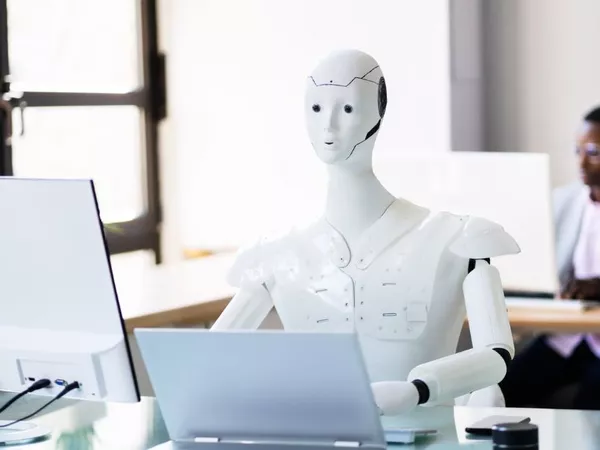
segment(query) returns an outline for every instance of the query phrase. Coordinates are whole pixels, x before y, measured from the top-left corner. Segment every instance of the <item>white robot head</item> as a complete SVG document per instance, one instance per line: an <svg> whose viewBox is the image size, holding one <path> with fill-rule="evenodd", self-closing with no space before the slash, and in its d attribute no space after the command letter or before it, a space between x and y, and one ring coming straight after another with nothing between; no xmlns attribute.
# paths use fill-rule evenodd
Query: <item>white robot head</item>
<svg viewBox="0 0 600 450"><path fill-rule="evenodd" d="M307 80L305 99L305 114L309 137L318 157L327 164L366 164L371 165L371 157L375 139L385 112L387 101L386 84L381 70L376 60L366 53L356 50L344 50L332 54L321 61Z"/></svg>

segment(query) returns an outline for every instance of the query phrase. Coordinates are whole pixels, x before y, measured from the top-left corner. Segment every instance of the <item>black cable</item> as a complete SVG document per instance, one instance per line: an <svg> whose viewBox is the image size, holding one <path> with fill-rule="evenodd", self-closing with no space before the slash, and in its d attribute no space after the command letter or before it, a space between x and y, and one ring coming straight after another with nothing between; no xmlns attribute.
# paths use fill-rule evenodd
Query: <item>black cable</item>
<svg viewBox="0 0 600 450"><path fill-rule="evenodd" d="M49 387L53 383L48 379L40 379L24 390L13 397L0 408L0 413L4 412L7 409L15 402L24 396L35 391Z"/></svg>
<svg viewBox="0 0 600 450"><path fill-rule="evenodd" d="M76 381L69 384L58 394L51 400L37 410L30 414L26 416L3 425L0 425L0 428L8 427L17 423L31 418L36 415L51 404L65 395L71 391L80 387L80 383Z"/></svg>

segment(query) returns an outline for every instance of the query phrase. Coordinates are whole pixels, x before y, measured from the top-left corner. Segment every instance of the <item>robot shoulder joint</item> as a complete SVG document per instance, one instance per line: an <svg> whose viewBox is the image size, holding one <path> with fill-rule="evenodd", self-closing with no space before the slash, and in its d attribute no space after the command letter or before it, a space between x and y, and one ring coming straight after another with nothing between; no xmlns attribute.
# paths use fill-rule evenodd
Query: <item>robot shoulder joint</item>
<svg viewBox="0 0 600 450"><path fill-rule="evenodd" d="M512 236L504 230L502 226L496 223L483 218L475 217L468 217L464 219L465 224L461 231L450 246L450 250L455 254L461 257L472 260L481 259L489 260L494 257L520 253L520 248Z"/></svg>

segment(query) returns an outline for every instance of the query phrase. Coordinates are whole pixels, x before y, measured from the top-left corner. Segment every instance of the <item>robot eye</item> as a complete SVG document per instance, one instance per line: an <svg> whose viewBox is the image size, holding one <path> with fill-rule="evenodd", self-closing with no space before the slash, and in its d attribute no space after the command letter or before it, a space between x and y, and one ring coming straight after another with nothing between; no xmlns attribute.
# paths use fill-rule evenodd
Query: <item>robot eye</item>
<svg viewBox="0 0 600 450"><path fill-rule="evenodd" d="M353 111L353 107L351 105L347 104L344 107L344 111L349 114L350 113Z"/></svg>
<svg viewBox="0 0 600 450"><path fill-rule="evenodd" d="M321 108L320 105L316 104L315 103L312 107L312 110L315 112L320 112Z"/></svg>

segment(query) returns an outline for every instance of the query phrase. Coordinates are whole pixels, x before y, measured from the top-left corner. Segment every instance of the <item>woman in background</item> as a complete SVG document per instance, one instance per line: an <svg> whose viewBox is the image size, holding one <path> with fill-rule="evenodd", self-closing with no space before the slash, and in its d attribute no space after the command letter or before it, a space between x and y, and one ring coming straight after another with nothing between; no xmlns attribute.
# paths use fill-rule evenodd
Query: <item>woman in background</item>
<svg viewBox="0 0 600 450"><path fill-rule="evenodd" d="M555 191L553 200L556 246L561 299L600 300L600 106L584 116L581 132L576 143L576 153L579 163L581 178L578 182L559 188ZM575 385L575 393L564 407L572 409L600 410L600 326L597 334L543 335L537 338L521 352L517 354L500 386L503 392L507 407L545 407L549 398L567 386Z"/></svg>

